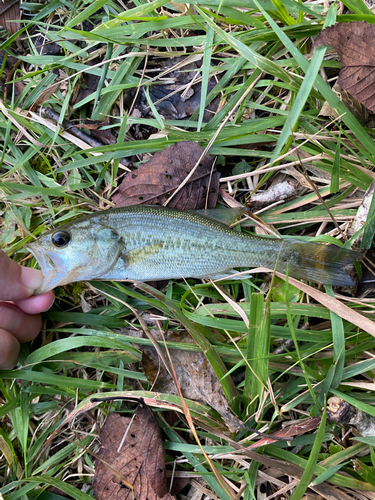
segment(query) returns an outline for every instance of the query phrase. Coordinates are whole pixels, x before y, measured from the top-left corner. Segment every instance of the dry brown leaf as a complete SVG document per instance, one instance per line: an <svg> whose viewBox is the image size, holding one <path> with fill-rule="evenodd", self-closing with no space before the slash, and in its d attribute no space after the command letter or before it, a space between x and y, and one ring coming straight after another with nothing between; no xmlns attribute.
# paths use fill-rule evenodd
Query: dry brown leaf
<svg viewBox="0 0 375 500"><path fill-rule="evenodd" d="M184 398L193 400L208 404L220 414L231 432L237 432L243 424L231 412L221 387L220 382L203 352L174 349L169 349L170 357ZM142 350L142 369L147 378L152 385L153 391L169 394L179 394L173 379L169 374L160 359L154 347L141 345L137 347ZM157 329L153 329L152 333L156 341L171 341L188 344L194 344L193 340L187 332L177 332L169 331L164 334L164 339ZM131 336L144 337L143 330L126 329L121 331ZM164 354L165 348L160 348Z"/></svg>
<svg viewBox="0 0 375 500"><path fill-rule="evenodd" d="M255 443L251 444L247 449L254 449L264 445L270 444L275 442L279 439L273 439L273 437L286 439L291 438L302 435L307 432L310 432L318 427L321 421L321 417L315 417L313 418L309 418L303 419L298 422L287 426L274 433L269 435L269 437L261 439Z"/></svg>
<svg viewBox="0 0 375 500"><path fill-rule="evenodd" d="M101 432L101 448L99 455L102 460L96 460L94 486L96 500L130 500L134 498L138 500L175 500L168 492L165 469L165 453L163 448L160 429L152 412L145 404L137 407L133 420L129 417L123 417L119 414L113 413L109 415ZM133 487L133 492L125 483L130 483ZM118 449L126 433L125 439L120 450Z"/></svg>
<svg viewBox="0 0 375 500"><path fill-rule="evenodd" d="M20 30L20 22L8 22L11 21L16 21L21 19L20 0L0 0L0 25L4 27L11 35L15 34L16 32Z"/></svg>
<svg viewBox="0 0 375 500"><path fill-rule="evenodd" d="M343 88L374 113L375 109L375 59L373 55L373 42L375 35L375 25L366 23L364 20L359 22L339 23L334 26L324 29L317 37L315 41L315 46L326 45L335 48L337 51L342 65L337 82Z"/></svg>
<svg viewBox="0 0 375 500"><path fill-rule="evenodd" d="M137 170L130 173L125 177L117 193L112 200L118 206L127 206L141 204L163 204L173 193L185 179L194 167L203 152L197 143L189 141L184 141L175 144L156 154L146 163L139 166ZM205 156L189 181L173 198L169 204L170 207L186 210L209 208L215 208L219 190L219 173L213 166L213 161L209 154Z"/></svg>
<svg viewBox="0 0 375 500"><path fill-rule="evenodd" d="M351 112L360 123L364 124L368 121L369 117L369 110L349 93L342 88L336 81L332 89L339 98ZM323 105L319 113L319 116L327 116L334 120L338 119L339 115L330 105L327 100Z"/></svg>
<svg viewBox="0 0 375 500"><path fill-rule="evenodd" d="M51 85L45 89L35 101L32 105L30 109L31 111L35 111L38 106L42 104L48 99L60 88L62 82L66 77L67 76L65 72L61 70L60 70L58 79Z"/></svg>

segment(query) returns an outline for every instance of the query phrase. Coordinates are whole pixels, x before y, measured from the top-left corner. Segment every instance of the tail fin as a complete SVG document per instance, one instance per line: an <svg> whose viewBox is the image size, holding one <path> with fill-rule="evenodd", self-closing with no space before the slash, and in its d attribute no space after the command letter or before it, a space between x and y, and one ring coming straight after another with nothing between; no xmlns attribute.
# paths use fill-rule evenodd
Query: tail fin
<svg viewBox="0 0 375 500"><path fill-rule="evenodd" d="M326 245L318 243L313 243L304 241L284 240L282 248L280 252L278 270L285 266L285 271L288 263L289 274L293 277L328 285L339 286L350 286L354 285L352 278L342 269L359 258L360 254L354 251L345 249L332 245Z"/></svg>

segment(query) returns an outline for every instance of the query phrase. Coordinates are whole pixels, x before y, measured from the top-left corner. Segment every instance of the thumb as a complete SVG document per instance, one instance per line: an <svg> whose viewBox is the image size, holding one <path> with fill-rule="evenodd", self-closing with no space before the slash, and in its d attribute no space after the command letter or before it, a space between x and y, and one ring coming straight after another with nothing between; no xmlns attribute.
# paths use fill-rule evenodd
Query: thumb
<svg viewBox="0 0 375 500"><path fill-rule="evenodd" d="M43 274L41 271L21 266L8 257L1 249L0 252L0 300L15 300L24 299L32 295L36 289L40 286L43 280Z"/></svg>

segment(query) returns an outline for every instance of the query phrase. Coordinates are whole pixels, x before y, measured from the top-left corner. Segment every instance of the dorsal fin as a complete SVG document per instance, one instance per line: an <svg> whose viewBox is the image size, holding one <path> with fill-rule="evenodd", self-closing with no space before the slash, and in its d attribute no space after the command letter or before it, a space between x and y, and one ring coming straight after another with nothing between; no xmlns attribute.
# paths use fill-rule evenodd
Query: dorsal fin
<svg viewBox="0 0 375 500"><path fill-rule="evenodd" d="M200 215L229 226L230 226L240 219L249 209L243 208L217 208L215 209L208 209L192 210L187 212L198 214Z"/></svg>

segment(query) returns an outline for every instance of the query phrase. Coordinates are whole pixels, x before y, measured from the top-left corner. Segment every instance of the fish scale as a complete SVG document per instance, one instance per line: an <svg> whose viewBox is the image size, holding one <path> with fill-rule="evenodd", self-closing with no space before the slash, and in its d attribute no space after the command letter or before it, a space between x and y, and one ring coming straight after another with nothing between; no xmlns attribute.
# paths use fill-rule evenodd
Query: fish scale
<svg viewBox="0 0 375 500"><path fill-rule="evenodd" d="M288 267L291 276L321 283L345 286L353 284L352 279L341 268L357 259L358 254L353 251L297 239L280 239L263 237L234 231L227 225L197 212L188 212L157 206L136 206L102 211L80 218L44 234L35 242L27 246L37 259L46 278L37 293L49 290L59 285L77 281L94 279L107 280L135 280L140 281L187 278L212 278L228 276L237 268L248 268L262 266L273 268L285 273Z"/></svg>

